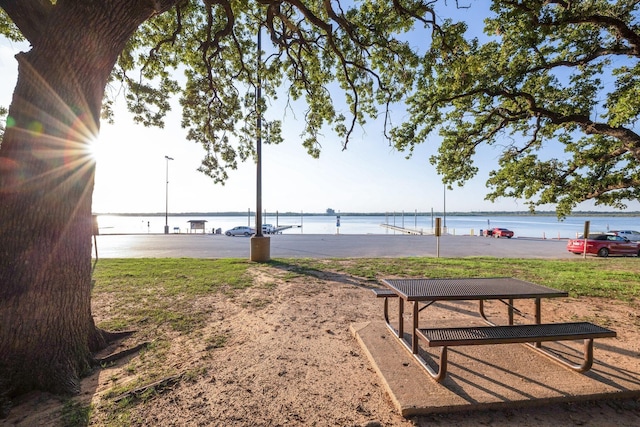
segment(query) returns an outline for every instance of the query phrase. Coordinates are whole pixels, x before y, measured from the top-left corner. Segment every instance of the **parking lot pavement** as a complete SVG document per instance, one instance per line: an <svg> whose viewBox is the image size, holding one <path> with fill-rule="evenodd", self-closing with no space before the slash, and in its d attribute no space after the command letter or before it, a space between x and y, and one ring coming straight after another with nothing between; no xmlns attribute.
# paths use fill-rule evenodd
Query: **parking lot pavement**
<svg viewBox="0 0 640 427"><path fill-rule="evenodd" d="M459 257L482 256L517 258L547 258L551 259L575 257L566 250L566 240L517 238L501 239L471 236L428 236L372 234L368 235L328 235L283 234L270 236L270 258L345 258L434 256L447 257ZM207 234L139 234L135 235L97 235L97 252L99 258L169 258L178 257L201 258L248 258L250 254L250 238ZM93 257L97 253L94 248Z"/></svg>

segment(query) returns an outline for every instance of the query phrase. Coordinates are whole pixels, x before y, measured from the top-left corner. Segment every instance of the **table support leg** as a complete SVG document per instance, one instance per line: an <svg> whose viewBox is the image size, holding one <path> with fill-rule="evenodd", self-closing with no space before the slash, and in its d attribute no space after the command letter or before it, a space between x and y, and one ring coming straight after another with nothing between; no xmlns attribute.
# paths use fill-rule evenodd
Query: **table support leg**
<svg viewBox="0 0 640 427"><path fill-rule="evenodd" d="M436 382L441 383L445 378L447 373L448 351L448 346L442 346L440 352L440 360L439 364L436 364L437 370L431 367L428 362L419 355L415 355L415 357L418 362Z"/></svg>
<svg viewBox="0 0 640 427"><path fill-rule="evenodd" d="M389 298L384 297L384 319L386 323L390 328L391 326L391 325L389 317L389 311L388 313L389 307Z"/></svg>
<svg viewBox="0 0 640 427"><path fill-rule="evenodd" d="M535 301L535 320L536 324L541 324L542 321L541 316L541 298L536 298ZM536 348L541 348L542 346L541 342L537 342L534 344Z"/></svg>
<svg viewBox="0 0 640 427"><path fill-rule="evenodd" d="M398 338L401 340L405 339L404 338L404 301L402 298L398 298L399 302L398 307L399 305L398 320Z"/></svg>
<svg viewBox="0 0 640 427"><path fill-rule="evenodd" d="M419 313L418 306L418 302L414 300L413 304L412 321L413 324L412 329L412 354L418 354L419 345L417 336L416 332L418 329L418 317Z"/></svg>
<svg viewBox="0 0 640 427"><path fill-rule="evenodd" d="M514 317L514 307L513 305L514 301L513 299L509 299L508 302L508 325L513 325Z"/></svg>
<svg viewBox="0 0 640 427"><path fill-rule="evenodd" d="M575 364L542 347L538 347L538 343L531 344L527 343L526 345L549 358L577 372L581 373L590 370L593 364L593 338L588 338L584 339L583 348L583 359L581 364Z"/></svg>
<svg viewBox="0 0 640 427"><path fill-rule="evenodd" d="M484 311L484 300L480 299L479 302L479 313L484 321L489 325L492 326L496 326L495 323L494 323L488 319Z"/></svg>

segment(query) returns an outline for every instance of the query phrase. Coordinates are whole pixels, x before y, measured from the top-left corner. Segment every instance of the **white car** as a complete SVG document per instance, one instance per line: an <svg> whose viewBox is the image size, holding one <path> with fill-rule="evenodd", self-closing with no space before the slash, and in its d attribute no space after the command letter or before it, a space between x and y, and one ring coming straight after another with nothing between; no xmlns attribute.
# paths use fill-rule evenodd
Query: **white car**
<svg viewBox="0 0 640 427"><path fill-rule="evenodd" d="M249 236L255 233L254 229L250 227L246 226L237 226L227 231L226 230L225 235L230 236Z"/></svg>
<svg viewBox="0 0 640 427"><path fill-rule="evenodd" d="M275 227L271 224L263 224L262 227L262 233L265 234L271 234L275 232Z"/></svg>
<svg viewBox="0 0 640 427"><path fill-rule="evenodd" d="M611 233L625 238L631 241L640 241L640 232L631 230L618 230L614 231L611 231Z"/></svg>

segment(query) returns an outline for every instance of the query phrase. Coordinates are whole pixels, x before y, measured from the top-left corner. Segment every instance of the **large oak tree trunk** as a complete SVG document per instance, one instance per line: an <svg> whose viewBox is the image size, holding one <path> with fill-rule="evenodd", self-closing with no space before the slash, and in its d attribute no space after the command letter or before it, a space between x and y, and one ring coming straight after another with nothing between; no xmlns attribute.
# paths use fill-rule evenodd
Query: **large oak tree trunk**
<svg viewBox="0 0 640 427"><path fill-rule="evenodd" d="M95 327L91 313L91 207L95 165L87 147L98 134L100 108L108 77L124 45L138 26L152 15L151 2L133 2L126 0L99 2L89 0L85 2L65 2L41 11L42 17L20 7L34 2L2 2L2 6L30 40L33 50L18 55L19 74L0 151L0 415L6 410L8 399L17 394L36 389L59 393L73 393L79 391L79 377L92 366L92 353L104 344L103 334Z"/></svg>
<svg viewBox="0 0 640 427"><path fill-rule="evenodd" d="M52 52L33 50L29 53L19 55L19 77L9 114L9 122L1 148L2 170L0 201L0 347L0 378L8 379L8 390L13 393L40 387L55 392L77 391L77 374L89 368L90 354L87 338L92 328L90 308L91 254L91 195L93 188L94 164L86 151L91 128L95 132L96 122L88 107L71 94L57 66L52 66Z"/></svg>

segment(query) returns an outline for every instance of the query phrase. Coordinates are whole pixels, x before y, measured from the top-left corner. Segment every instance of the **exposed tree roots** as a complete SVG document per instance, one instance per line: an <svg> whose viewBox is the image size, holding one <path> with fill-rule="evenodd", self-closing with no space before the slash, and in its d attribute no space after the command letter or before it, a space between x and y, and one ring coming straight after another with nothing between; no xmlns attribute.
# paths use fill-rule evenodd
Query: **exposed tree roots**
<svg viewBox="0 0 640 427"><path fill-rule="evenodd" d="M126 338L134 334L137 331L133 330L128 331L112 332L108 331L100 330L104 338L108 343L112 343L118 340Z"/></svg>
<svg viewBox="0 0 640 427"><path fill-rule="evenodd" d="M108 364L115 362L117 360L121 359L137 352L149 346L150 342L144 342L131 348L126 349L117 353L112 354L103 358L96 358L96 363L102 366Z"/></svg>
<svg viewBox="0 0 640 427"><path fill-rule="evenodd" d="M115 397L114 400L116 403L126 399L136 400L152 393L157 394L161 393L170 387L178 383L182 378L183 374L179 374L173 376L167 377L153 383L135 389L127 392Z"/></svg>

